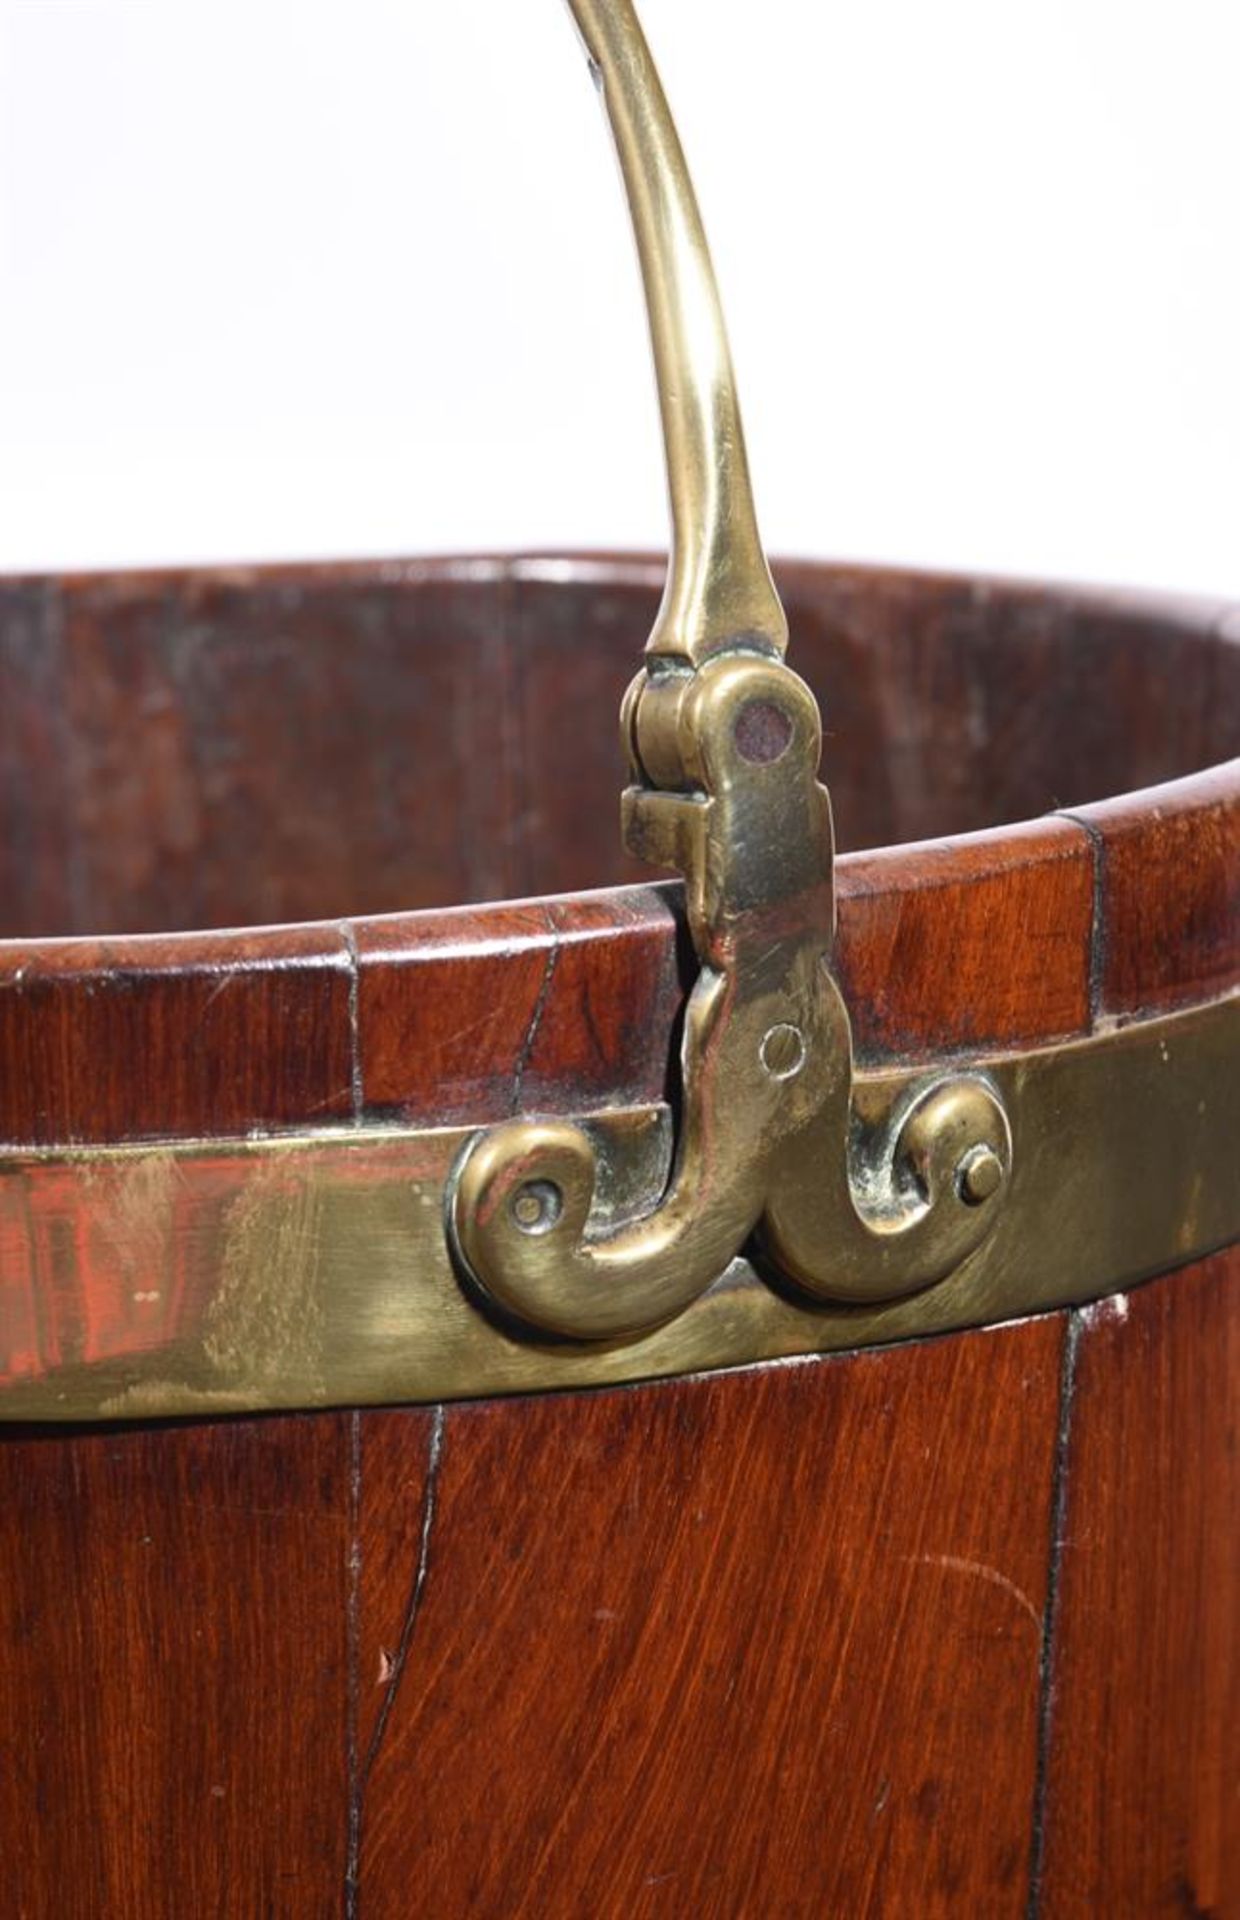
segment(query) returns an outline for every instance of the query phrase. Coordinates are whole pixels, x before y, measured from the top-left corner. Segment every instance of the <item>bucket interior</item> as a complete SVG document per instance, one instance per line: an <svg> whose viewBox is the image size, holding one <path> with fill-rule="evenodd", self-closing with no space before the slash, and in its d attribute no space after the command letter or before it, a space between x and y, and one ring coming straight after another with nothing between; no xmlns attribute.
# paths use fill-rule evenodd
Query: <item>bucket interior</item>
<svg viewBox="0 0 1240 1920"><path fill-rule="evenodd" d="M0 582L0 937L125 933L327 919L588 888L650 877L619 849L618 794L624 775L614 719L657 605L661 567L648 561L532 561L241 570ZM791 661L819 696L825 727L824 763L841 851L989 828L1188 774L1240 751L1240 648L1228 640L1224 612L1192 604L805 564L776 569L791 623Z"/></svg>

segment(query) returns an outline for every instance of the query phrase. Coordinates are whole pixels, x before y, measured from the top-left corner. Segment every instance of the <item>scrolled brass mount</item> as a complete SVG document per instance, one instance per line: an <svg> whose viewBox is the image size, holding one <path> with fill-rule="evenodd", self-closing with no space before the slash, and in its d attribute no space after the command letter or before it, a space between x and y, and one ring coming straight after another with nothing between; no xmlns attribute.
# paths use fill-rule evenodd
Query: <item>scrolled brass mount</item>
<svg viewBox="0 0 1240 1920"><path fill-rule="evenodd" d="M672 510L672 544L667 589L621 724L633 780L623 796L624 838L632 853L685 876L689 925L701 970L688 1001L681 1053L682 1093L679 1138L667 1190L653 1209L595 1231L596 1152L585 1130L558 1117L521 1117L478 1135L467 1149L449 1197L449 1236L473 1280L523 1327L577 1341L625 1341L671 1320L714 1283L755 1235L777 1272L816 1300L872 1303L911 1294L952 1274L989 1234L1002 1208L1013 1154L1009 1124L997 1091L979 1074L936 1075L909 1088L894 1111L855 1111L850 1018L830 968L834 932L833 837L829 797L818 779L822 727L812 693L782 660L788 628L759 539L731 364L711 262L682 152L629 0L571 0L603 91L623 169L643 272L661 404Z"/></svg>
<svg viewBox="0 0 1240 1920"><path fill-rule="evenodd" d="M804 683L781 662L735 651L715 655L674 691L649 681L638 696L635 733L648 686L685 743L687 783L678 791L637 782L624 795L629 848L686 876L690 927L702 969L688 1001L682 1047L683 1101L678 1149L668 1189L655 1210L603 1234L589 1231L596 1184L595 1147L584 1129L555 1118L519 1118L478 1136L466 1153L451 1200L456 1244L474 1278L511 1316L531 1328L582 1341L633 1338L677 1315L716 1280L751 1236L758 1234L770 1261L805 1292L824 1300L869 1302L900 1297L945 1277L983 1240L996 1219L1012 1154L1003 1105L983 1077L939 1075L911 1088L895 1110L864 1120L853 1112L851 1036L847 1011L829 967L833 934L832 833L828 795L816 777L821 732L815 703Z"/></svg>

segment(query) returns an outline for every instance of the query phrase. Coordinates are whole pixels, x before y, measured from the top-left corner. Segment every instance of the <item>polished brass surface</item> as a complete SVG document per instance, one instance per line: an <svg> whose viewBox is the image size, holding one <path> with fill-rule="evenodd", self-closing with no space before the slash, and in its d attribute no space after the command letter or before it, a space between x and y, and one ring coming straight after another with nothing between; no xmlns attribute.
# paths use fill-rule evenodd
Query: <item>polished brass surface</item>
<svg viewBox="0 0 1240 1920"><path fill-rule="evenodd" d="M1001 1098L982 1073L944 1071L917 1085L875 1126L860 1126L852 1104L852 1054L848 1015L828 968L834 924L831 807L816 777L821 733L814 698L782 662L736 653L713 657L688 681L674 720L694 791L672 793L634 784L624 798L628 842L660 865L677 865L686 875L688 917L702 970L688 1003L682 1047L683 1115L671 1181L655 1207L637 1192L612 1211L603 1231L590 1230L598 1148L585 1128L554 1117L520 1117L480 1135L463 1160L449 1216L459 1256L476 1283L515 1321L573 1339L629 1339L678 1314L716 1279L755 1229L778 1268L812 1295L848 1302L898 1296L941 1280L995 1227L1013 1149ZM533 1185L555 1196L555 1214L531 1231L520 1210Z"/></svg>
<svg viewBox="0 0 1240 1920"><path fill-rule="evenodd" d="M593 1231L598 1145L583 1127L551 1116L521 1116L472 1142L458 1174L448 1221L459 1260L496 1306L531 1330L577 1339L632 1339L678 1314L709 1287L756 1229L781 1271L815 1296L852 1302L896 1297L940 1281L992 1231L1003 1207L1013 1144L997 1090L977 1073L942 1075L872 1129L859 1126L851 1101L852 1055L849 1016L828 969L834 930L832 823L828 797L817 776L822 731L812 694L781 660L786 631L757 532L718 293L687 170L649 54L628 0L572 0L608 105L641 256L663 417L675 536L667 589L647 651L647 667L626 697L621 726L633 777L622 807L629 851L686 877L689 927L702 969L687 1009L681 1057L683 1114L671 1178L653 1208L635 1190Z"/></svg>
<svg viewBox="0 0 1240 1920"><path fill-rule="evenodd" d="M634 1341L530 1341L459 1282L441 1230L445 1194L468 1133L460 1128L420 1133L362 1129L282 1139L23 1154L0 1162L0 1354L7 1355L0 1419L71 1420L454 1398L631 1381L924 1336L1101 1297L1240 1237L1240 998L1049 1048L974 1063L1010 1115L1014 1146L1006 1204L993 1230L940 1285L896 1300L826 1305L776 1277L753 1246L676 1317ZM656 1195L666 1175L671 1129L661 1108L599 1114L588 1124L602 1171L597 1204L605 1217L618 1192ZM884 1138L940 1079L927 1070L857 1075L852 1099L865 1128ZM41 1302L36 1326L21 1302ZM534 1193L531 1224L548 1197Z"/></svg>
<svg viewBox="0 0 1240 1920"><path fill-rule="evenodd" d="M695 665L743 636L755 647L782 653L788 629L759 538L729 348L715 278L691 180L655 66L630 0L570 0L609 119L619 157L640 260L657 377L672 520L672 539L667 586L647 647L650 657Z"/></svg>

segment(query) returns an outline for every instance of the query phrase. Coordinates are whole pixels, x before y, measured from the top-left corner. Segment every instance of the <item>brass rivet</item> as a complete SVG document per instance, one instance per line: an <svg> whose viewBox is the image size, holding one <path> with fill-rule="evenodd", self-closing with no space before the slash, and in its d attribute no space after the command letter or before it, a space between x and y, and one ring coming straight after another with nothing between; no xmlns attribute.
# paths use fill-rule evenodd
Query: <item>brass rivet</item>
<svg viewBox="0 0 1240 1920"><path fill-rule="evenodd" d="M961 1197L968 1205L980 1205L993 1196L1002 1182L1004 1170L998 1155L987 1145L978 1145L967 1153L958 1167L958 1183Z"/></svg>
<svg viewBox="0 0 1240 1920"><path fill-rule="evenodd" d="M531 1181L519 1188L511 1201L511 1210L514 1221L522 1232L533 1235L545 1233L554 1226L562 1211L562 1196L559 1188L549 1181Z"/></svg>
<svg viewBox="0 0 1240 1920"><path fill-rule="evenodd" d="M793 737L793 721L784 708L768 699L751 699L743 705L734 722L733 735L736 746L743 759L753 765L770 765L779 760L786 751Z"/></svg>
<svg viewBox="0 0 1240 1920"><path fill-rule="evenodd" d="M800 1071L806 1057L806 1044L800 1029L792 1023L778 1023L768 1030L761 1044L760 1055L763 1066L772 1077L783 1080L793 1077Z"/></svg>

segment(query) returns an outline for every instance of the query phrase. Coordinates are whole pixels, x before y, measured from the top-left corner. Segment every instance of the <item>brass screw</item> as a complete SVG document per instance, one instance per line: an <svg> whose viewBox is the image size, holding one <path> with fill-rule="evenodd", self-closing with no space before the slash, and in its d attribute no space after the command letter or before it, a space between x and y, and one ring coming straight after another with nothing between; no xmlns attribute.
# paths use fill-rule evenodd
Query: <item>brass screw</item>
<svg viewBox="0 0 1240 1920"><path fill-rule="evenodd" d="M761 1044L760 1055L763 1066L772 1077L779 1079L790 1079L799 1072L806 1058L806 1045L801 1030L793 1023L778 1023L768 1030Z"/></svg>
<svg viewBox="0 0 1240 1920"><path fill-rule="evenodd" d="M519 1188L511 1203L511 1211L515 1222L522 1232L533 1235L545 1233L554 1226L562 1211L562 1196L558 1187L549 1181L531 1181Z"/></svg>
<svg viewBox="0 0 1240 1920"><path fill-rule="evenodd" d="M1004 1175L1002 1163L993 1149L985 1145L979 1145L970 1150L962 1160L957 1170L958 1184L961 1197L967 1205L980 1205L993 1196L1002 1182Z"/></svg>

